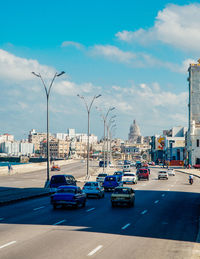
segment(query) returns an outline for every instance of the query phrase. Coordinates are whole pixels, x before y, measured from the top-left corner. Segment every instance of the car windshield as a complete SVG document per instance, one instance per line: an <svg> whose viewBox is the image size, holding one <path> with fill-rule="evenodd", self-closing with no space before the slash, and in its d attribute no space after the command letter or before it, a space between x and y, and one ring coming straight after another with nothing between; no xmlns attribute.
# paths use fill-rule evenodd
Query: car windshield
<svg viewBox="0 0 200 259"><path fill-rule="evenodd" d="M165 171L160 171L159 173L164 174L168 173Z"/></svg>
<svg viewBox="0 0 200 259"><path fill-rule="evenodd" d="M116 188L114 192L116 194L130 194L130 190L125 188Z"/></svg>
<svg viewBox="0 0 200 259"><path fill-rule="evenodd" d="M108 175L106 174L99 174L98 177L106 177Z"/></svg>
<svg viewBox="0 0 200 259"><path fill-rule="evenodd" d="M127 173L123 175L125 176L135 176L135 174L129 174L131 173L127 174Z"/></svg>
<svg viewBox="0 0 200 259"><path fill-rule="evenodd" d="M77 191L75 189L65 188L61 188L63 189L59 189L58 188L57 193L74 193Z"/></svg>
<svg viewBox="0 0 200 259"><path fill-rule="evenodd" d="M94 187L98 186L98 183L94 182L87 182L87 184L86 182L84 186L87 187Z"/></svg>
<svg viewBox="0 0 200 259"><path fill-rule="evenodd" d="M116 181L116 178L114 177L110 177L106 178L106 181Z"/></svg>

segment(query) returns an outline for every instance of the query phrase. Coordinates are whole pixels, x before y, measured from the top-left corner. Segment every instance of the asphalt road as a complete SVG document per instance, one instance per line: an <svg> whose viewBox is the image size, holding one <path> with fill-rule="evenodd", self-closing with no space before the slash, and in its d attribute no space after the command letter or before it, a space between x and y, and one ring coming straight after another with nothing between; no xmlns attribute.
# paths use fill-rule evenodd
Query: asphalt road
<svg viewBox="0 0 200 259"><path fill-rule="evenodd" d="M25 173L22 173L10 175L0 175L0 186L3 187L28 188L26 187L43 187L47 176L46 175L46 170L41 170L37 171ZM75 178L83 177L86 173L86 163L81 163L83 162L79 161L77 162L76 162L61 166L61 171L50 171L50 176L56 174L61 174L63 173L70 174L74 175ZM94 161L90 161L90 168L94 167L98 164Z"/></svg>
<svg viewBox="0 0 200 259"><path fill-rule="evenodd" d="M106 193L105 198L101 199L88 199L85 208L73 209L59 209L55 211L51 207L49 197L40 198L0 207L0 258L5 259L11 259L15 258L26 259L61 258L66 259L91 258L127 258L143 258L147 259L156 258L160 259L165 258L200 258L200 244L194 242L197 236L198 228L200 197L200 179L195 178L193 186L189 185L187 180L188 176L177 172L176 177L170 176L168 180L157 180L157 173L158 169L152 169L151 174L150 181L141 181L137 185L133 186L136 191L136 200L134 208L128 208L124 207L112 208L110 201L110 193Z"/></svg>

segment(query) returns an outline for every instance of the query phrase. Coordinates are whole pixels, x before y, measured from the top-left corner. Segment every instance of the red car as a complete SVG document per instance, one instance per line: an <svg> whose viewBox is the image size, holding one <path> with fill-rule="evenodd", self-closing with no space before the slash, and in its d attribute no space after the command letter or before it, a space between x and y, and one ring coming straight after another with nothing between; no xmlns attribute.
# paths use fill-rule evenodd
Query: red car
<svg viewBox="0 0 200 259"><path fill-rule="evenodd" d="M195 168L196 169L200 169L200 164L196 164L192 166Z"/></svg>
<svg viewBox="0 0 200 259"><path fill-rule="evenodd" d="M56 165L54 165L51 167L51 171L60 171L61 170L60 166Z"/></svg>
<svg viewBox="0 0 200 259"><path fill-rule="evenodd" d="M140 168L139 170L138 168L137 174L138 180L144 179L149 180L149 170L146 168Z"/></svg>

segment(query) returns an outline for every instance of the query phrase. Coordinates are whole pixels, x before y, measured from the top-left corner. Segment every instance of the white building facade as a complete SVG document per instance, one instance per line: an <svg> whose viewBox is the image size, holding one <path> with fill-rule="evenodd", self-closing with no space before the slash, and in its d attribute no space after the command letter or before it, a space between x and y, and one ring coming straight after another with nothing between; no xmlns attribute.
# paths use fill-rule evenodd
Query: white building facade
<svg viewBox="0 0 200 259"><path fill-rule="evenodd" d="M189 127L187 135L187 147L188 157L188 161L189 165L200 164L200 61L199 59L197 64L190 64L190 66L188 70L189 72L189 79L188 77L189 85L189 102L188 106L189 110Z"/></svg>

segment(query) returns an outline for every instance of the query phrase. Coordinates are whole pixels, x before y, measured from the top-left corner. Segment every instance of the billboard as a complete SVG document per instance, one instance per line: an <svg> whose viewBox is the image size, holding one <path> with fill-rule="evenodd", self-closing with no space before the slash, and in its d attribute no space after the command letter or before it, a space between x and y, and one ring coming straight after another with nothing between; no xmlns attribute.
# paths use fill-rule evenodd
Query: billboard
<svg viewBox="0 0 200 259"><path fill-rule="evenodd" d="M165 144L165 138L161 136L157 138L156 145L157 150L164 150Z"/></svg>

